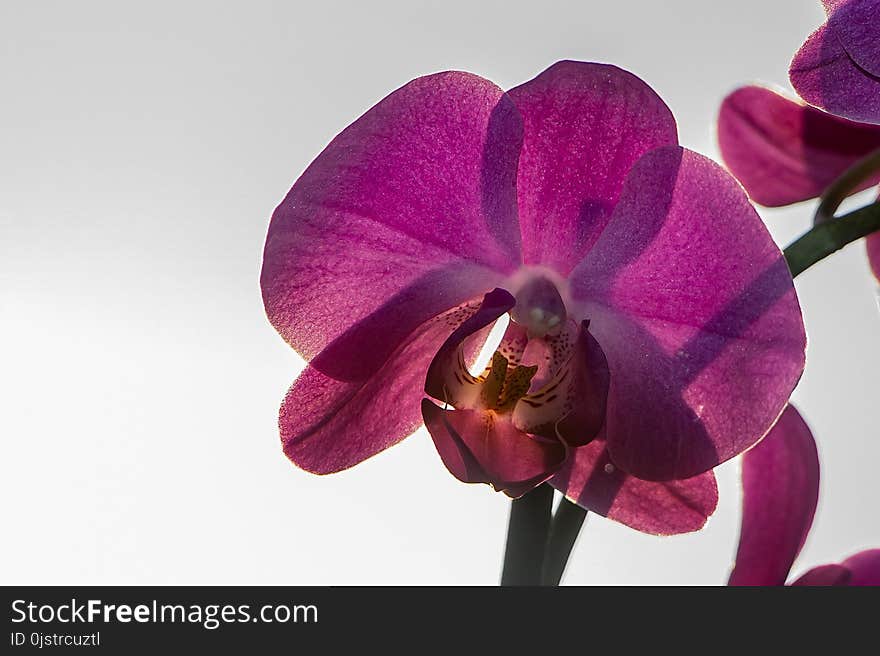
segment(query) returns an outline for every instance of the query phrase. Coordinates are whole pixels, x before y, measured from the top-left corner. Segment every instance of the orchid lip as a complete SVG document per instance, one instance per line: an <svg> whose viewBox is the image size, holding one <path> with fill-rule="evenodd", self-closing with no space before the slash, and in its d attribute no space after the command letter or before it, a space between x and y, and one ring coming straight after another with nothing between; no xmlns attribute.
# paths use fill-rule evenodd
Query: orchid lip
<svg viewBox="0 0 880 656"><path fill-rule="evenodd" d="M424 398L421 409L427 428L447 469L460 480L471 483L487 483L515 498L551 477L564 464L573 449L591 442L599 433L604 422L609 376L607 362L597 342L589 333L589 321L576 322L568 316L559 291L546 277L537 276L525 281L519 288L519 300L501 288L487 294L478 309L458 325L437 353L426 375L425 392L442 405ZM465 341L505 314L514 315L518 301L527 321L534 318L531 309L542 308L544 316L558 316L559 331L538 335L530 327L511 319L488 367L477 377L466 371Z"/></svg>
<svg viewBox="0 0 880 656"><path fill-rule="evenodd" d="M555 285L543 275L537 275L526 280L520 287L515 298L505 291L511 301L505 313L511 319L481 374L470 374L462 351L457 348L457 353L449 359L442 386L433 387L428 393L446 406L489 412L502 416L519 413L518 406L523 402L535 411L552 402L561 394L565 394L569 385L567 367L578 330L578 324L569 317L563 300ZM437 394L442 388L442 396Z"/></svg>

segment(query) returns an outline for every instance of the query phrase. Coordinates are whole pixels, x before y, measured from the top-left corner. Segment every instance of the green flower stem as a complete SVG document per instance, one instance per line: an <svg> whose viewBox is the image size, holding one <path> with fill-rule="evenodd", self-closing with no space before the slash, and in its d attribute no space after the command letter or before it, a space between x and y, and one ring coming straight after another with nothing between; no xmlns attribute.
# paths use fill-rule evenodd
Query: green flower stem
<svg viewBox="0 0 880 656"><path fill-rule="evenodd" d="M857 189L859 185L880 171L880 148L855 163L833 182L821 196L819 205L814 216L814 226L832 220L841 203Z"/></svg>
<svg viewBox="0 0 880 656"><path fill-rule="evenodd" d="M832 220L819 223L787 247L784 251L784 255L791 271L792 276L795 277L816 263L852 242L880 230L880 203L876 202Z"/></svg>
<svg viewBox="0 0 880 656"><path fill-rule="evenodd" d="M511 507L501 585L506 586L540 585L544 558L544 552L550 525L553 496L553 489L549 484L545 483L517 499L513 500Z"/></svg>
<svg viewBox="0 0 880 656"><path fill-rule="evenodd" d="M553 517L545 551L542 578L542 584L550 586L558 586L564 573L569 558L587 514L587 510L563 497Z"/></svg>

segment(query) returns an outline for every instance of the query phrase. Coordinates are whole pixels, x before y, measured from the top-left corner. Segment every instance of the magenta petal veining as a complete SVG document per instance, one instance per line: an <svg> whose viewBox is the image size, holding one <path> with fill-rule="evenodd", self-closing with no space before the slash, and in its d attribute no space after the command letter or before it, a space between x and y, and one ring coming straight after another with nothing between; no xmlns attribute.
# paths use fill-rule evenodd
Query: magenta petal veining
<svg viewBox="0 0 880 656"><path fill-rule="evenodd" d="M642 155L654 147L678 143L675 120L667 106L651 88L636 76L615 66L583 62L563 61L552 66L535 78L508 92L523 119L523 143L518 167L517 187L524 260L527 264L541 264L552 267L564 275L568 274L586 254L609 220L629 170Z"/></svg>
<svg viewBox="0 0 880 656"><path fill-rule="evenodd" d="M608 359L611 379L605 429L610 453L616 464L637 477L653 480L690 478L744 451L762 437L779 416L804 367L805 332L792 279L782 254L736 181L710 160L680 147L660 147L646 154L631 170L611 220L591 251L572 274L572 295L592 318L591 329Z"/></svg>

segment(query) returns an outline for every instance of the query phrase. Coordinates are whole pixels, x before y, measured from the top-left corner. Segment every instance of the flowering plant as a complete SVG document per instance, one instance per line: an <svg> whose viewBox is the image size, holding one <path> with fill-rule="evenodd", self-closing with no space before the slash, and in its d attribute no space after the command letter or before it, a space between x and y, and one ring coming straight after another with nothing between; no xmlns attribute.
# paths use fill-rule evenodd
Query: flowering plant
<svg viewBox="0 0 880 656"><path fill-rule="evenodd" d="M660 97L637 76L610 65L565 60L507 92L477 75L452 71L418 78L390 94L339 134L302 174L273 214L265 245L261 284L266 313L275 328L309 363L283 399L279 423L284 452L297 466L320 475L344 470L396 444L424 422L445 468L461 482L487 484L513 498L504 583L558 582L587 509L647 533L670 534L699 530L717 505L713 468L754 446L773 428L784 433L794 410L781 415L804 368L805 330L792 278L837 248L880 227L875 209L811 231L782 253L746 196L768 205L783 204L821 194L854 162L880 144L878 127L823 113L758 87L742 89L725 100L719 121L721 151L733 174L678 143L676 122ZM871 62L877 50L843 19L867 3L828 2L829 22L819 32L836 35L853 66ZM823 67L841 66L841 59L817 59L815 34L791 67L809 101ZM875 97L869 80L857 97L867 104L848 114L870 118ZM874 168L846 188L848 194L880 180ZM551 520L553 487L565 497ZM822 91L823 103L836 107L840 96Z"/></svg>

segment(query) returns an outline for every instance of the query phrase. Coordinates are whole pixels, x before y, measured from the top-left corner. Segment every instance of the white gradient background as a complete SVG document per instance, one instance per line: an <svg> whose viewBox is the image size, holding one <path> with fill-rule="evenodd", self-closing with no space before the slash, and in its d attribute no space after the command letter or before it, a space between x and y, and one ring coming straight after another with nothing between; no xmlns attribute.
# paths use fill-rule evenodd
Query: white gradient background
<svg viewBox="0 0 880 656"><path fill-rule="evenodd" d="M468 69L510 88L562 58L612 62L639 74L663 96L678 119L682 144L715 157L714 118L721 98L739 84L759 79L787 87L787 61L823 16L818 0L490 2L410 2L231 3L4 2L0 7L0 402L2 525L0 583L16 584L496 584L500 571L509 501L486 487L461 485L446 472L424 431L345 473L320 478L297 470L282 456L276 430L277 405L303 364L267 324L257 283L268 216L296 178L332 137L383 96L415 76L446 69ZM823 463L823 486L817 520L795 570L837 560L864 547L880 546L878 405L880 313L862 245L852 245L797 280L810 340L807 371L794 396L817 436ZM721 502L703 532L668 539L644 535L591 515L572 558L565 582L576 584L724 583L737 543L740 496L736 460L718 469ZM804 205L763 214L781 245L805 230L812 207Z"/></svg>

